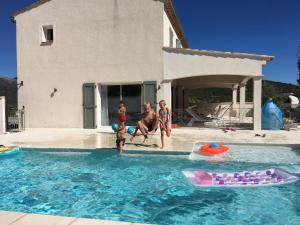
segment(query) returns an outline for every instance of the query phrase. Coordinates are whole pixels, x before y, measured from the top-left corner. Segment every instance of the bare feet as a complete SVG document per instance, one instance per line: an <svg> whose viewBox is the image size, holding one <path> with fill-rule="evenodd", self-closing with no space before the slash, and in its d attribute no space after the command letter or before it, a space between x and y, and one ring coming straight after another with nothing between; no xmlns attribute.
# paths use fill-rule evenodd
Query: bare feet
<svg viewBox="0 0 300 225"><path fill-rule="evenodd" d="M130 141L132 142L134 138L134 135L130 135Z"/></svg>
<svg viewBox="0 0 300 225"><path fill-rule="evenodd" d="M161 146L160 149L163 149L164 147L165 146Z"/></svg>
<svg viewBox="0 0 300 225"><path fill-rule="evenodd" d="M146 136L143 141L142 144L146 144L148 137Z"/></svg>

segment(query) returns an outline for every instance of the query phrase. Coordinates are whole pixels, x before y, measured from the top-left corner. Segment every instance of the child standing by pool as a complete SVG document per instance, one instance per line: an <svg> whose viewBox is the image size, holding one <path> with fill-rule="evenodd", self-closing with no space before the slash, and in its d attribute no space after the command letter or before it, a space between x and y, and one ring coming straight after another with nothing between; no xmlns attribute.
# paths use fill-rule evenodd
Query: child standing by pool
<svg viewBox="0 0 300 225"><path fill-rule="evenodd" d="M162 144L161 149L165 148L164 147L164 133L166 133L167 137L170 137L171 129L170 125L171 119L171 117L169 108L166 107L166 104L164 100L161 100L159 103L160 110L159 111L159 119L161 134L161 142Z"/></svg>
<svg viewBox="0 0 300 225"><path fill-rule="evenodd" d="M122 122L126 122L126 109L125 105L123 101L120 101L119 107L118 110L118 116L120 124Z"/></svg>
<svg viewBox="0 0 300 225"><path fill-rule="evenodd" d="M123 146L125 145L125 141L126 127L125 122L120 122L120 125L117 131L116 136L116 144L119 154L121 155L123 151Z"/></svg>
<svg viewBox="0 0 300 225"><path fill-rule="evenodd" d="M116 134L116 142L117 148L119 152L120 156L121 155L123 150L123 146L125 145L125 141L126 127L126 109L125 105L123 101L120 101L120 102L119 106L118 111L119 127Z"/></svg>

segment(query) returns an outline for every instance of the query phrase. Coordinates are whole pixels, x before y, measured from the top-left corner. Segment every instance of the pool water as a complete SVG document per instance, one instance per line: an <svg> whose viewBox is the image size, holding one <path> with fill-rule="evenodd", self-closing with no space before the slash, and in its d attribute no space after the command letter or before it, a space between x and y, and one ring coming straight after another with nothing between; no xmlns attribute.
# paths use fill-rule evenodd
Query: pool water
<svg viewBox="0 0 300 225"><path fill-rule="evenodd" d="M300 224L300 182L278 186L250 188L196 188L187 182L181 171L187 168L197 168L212 171L227 172L273 168L279 168L287 170L300 178L300 151L291 148L283 149L270 148L270 155L266 154L260 155L266 149L257 147L250 148L251 152L244 151L242 161L236 161L234 157L227 161L220 163L214 163L198 160L194 161L188 160L188 155L178 154L158 154L126 153L120 158L115 150L84 151L64 150L60 151L56 150L27 149L17 156L4 158L0 158L0 210L4 210L87 218L105 219L134 222L157 224L183 224L187 225L200 224L214 225L223 224L237 224L241 225L258 224L282 225L283 224L296 225ZM255 154L258 161L253 160ZM274 157L273 162L268 159Z"/></svg>

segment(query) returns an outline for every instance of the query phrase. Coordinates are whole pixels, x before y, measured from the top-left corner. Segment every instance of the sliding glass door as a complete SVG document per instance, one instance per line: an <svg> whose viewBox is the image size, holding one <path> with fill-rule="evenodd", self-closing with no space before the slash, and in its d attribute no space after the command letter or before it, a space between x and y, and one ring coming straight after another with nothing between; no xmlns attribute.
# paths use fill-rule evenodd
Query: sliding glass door
<svg viewBox="0 0 300 225"><path fill-rule="evenodd" d="M142 85L101 85L101 126L108 126L113 123L118 121L118 108L120 100L124 101L125 105L127 109L127 125L135 125L138 120L140 116L141 111L142 97L141 93L142 93Z"/></svg>

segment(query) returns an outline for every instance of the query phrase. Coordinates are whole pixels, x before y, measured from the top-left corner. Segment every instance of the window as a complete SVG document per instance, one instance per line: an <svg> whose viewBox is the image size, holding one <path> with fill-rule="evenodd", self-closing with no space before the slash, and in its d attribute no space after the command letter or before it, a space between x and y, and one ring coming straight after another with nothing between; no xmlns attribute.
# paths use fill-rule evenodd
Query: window
<svg viewBox="0 0 300 225"><path fill-rule="evenodd" d="M51 45L53 43L54 39L54 32L53 25L44 25L46 26L42 26L41 44L42 45Z"/></svg>
<svg viewBox="0 0 300 225"><path fill-rule="evenodd" d="M169 33L170 31L170 36L169 45L172 49L173 46L173 35L174 37L172 29L170 27Z"/></svg>
<svg viewBox="0 0 300 225"><path fill-rule="evenodd" d="M176 48L181 48L181 43L179 39L176 39Z"/></svg>

